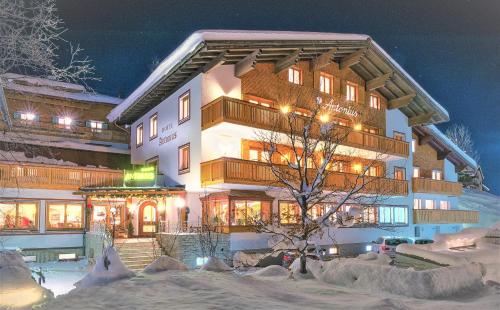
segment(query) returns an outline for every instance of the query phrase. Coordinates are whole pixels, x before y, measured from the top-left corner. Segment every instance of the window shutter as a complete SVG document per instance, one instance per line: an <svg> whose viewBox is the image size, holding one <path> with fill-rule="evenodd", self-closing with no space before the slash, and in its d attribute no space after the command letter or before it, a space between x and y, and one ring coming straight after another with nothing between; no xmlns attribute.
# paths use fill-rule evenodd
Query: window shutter
<svg viewBox="0 0 500 310"><path fill-rule="evenodd" d="M20 119L21 117L21 113L19 112L14 112L13 115L14 119Z"/></svg>

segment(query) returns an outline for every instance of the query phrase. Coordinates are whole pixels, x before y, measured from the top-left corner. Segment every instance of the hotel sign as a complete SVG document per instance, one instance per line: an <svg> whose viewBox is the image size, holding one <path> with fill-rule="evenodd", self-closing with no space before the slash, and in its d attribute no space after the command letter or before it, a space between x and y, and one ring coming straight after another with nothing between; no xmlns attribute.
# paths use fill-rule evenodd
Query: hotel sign
<svg viewBox="0 0 500 310"><path fill-rule="evenodd" d="M129 170L124 170L124 186L135 187L148 187L156 185L156 178L157 174L156 170L156 166L143 166L137 169Z"/></svg>
<svg viewBox="0 0 500 310"><path fill-rule="evenodd" d="M332 99L327 103L325 104L326 108L331 112L340 113L345 114L352 117L356 117L360 116L360 113L351 106L345 107L339 105L341 104L336 103L335 104L333 99ZM321 104L322 102L322 98L318 96L316 100L317 104Z"/></svg>

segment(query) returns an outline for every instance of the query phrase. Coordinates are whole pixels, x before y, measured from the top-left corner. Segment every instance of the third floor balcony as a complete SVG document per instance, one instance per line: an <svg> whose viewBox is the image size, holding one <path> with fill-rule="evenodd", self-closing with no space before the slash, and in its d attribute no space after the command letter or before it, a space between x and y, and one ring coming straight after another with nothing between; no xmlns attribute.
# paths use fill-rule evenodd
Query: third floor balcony
<svg viewBox="0 0 500 310"><path fill-rule="evenodd" d="M460 183L441 180L437 180L425 178L413 178L412 183L412 191L415 193L444 194L442 195L460 196L462 193L462 186Z"/></svg>

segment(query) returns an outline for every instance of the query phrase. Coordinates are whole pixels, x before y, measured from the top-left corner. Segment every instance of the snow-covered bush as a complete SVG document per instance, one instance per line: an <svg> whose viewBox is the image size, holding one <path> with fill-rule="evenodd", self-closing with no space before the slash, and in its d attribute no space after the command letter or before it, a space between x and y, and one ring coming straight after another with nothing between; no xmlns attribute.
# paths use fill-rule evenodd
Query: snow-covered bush
<svg viewBox="0 0 500 310"><path fill-rule="evenodd" d="M104 284L118 280L132 277L135 275L121 260L115 248L110 246L103 251L103 255L97 259L94 267L91 272L86 275L83 279L75 284L77 290L92 286Z"/></svg>
<svg viewBox="0 0 500 310"><path fill-rule="evenodd" d="M290 271L285 268L281 266L276 265L273 265L266 267L258 270L258 271L248 274L248 276L257 277L268 277L266 278L273 277L287 277L290 275Z"/></svg>
<svg viewBox="0 0 500 310"><path fill-rule="evenodd" d="M31 275L31 271L23 260L21 254L15 251L0 251L0 308L21 307L25 307L43 302L44 301L53 298L52 292L42 287L35 282Z"/></svg>
<svg viewBox="0 0 500 310"><path fill-rule="evenodd" d="M206 263L201 266L200 270L217 272L232 271L233 269L220 259L216 257L209 257Z"/></svg>
<svg viewBox="0 0 500 310"><path fill-rule="evenodd" d="M189 269L186 264L174 258L167 256L161 256L147 266L145 267L144 272L147 273L153 273L165 271L170 270L177 270L186 271Z"/></svg>

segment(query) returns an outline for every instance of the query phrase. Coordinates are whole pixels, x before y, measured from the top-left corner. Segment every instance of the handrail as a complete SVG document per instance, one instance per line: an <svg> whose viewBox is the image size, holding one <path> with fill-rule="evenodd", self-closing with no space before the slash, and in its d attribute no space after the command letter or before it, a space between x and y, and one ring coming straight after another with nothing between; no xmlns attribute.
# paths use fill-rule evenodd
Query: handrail
<svg viewBox="0 0 500 310"><path fill-rule="evenodd" d="M413 192L418 193L430 193L451 195L456 196L460 196L462 193L462 186L460 183L441 180L437 180L425 178L412 178L412 188Z"/></svg>
<svg viewBox="0 0 500 310"><path fill-rule="evenodd" d="M470 210L452 210L430 209L413 209L413 220L414 224L436 224L459 223L479 223L479 212Z"/></svg>

